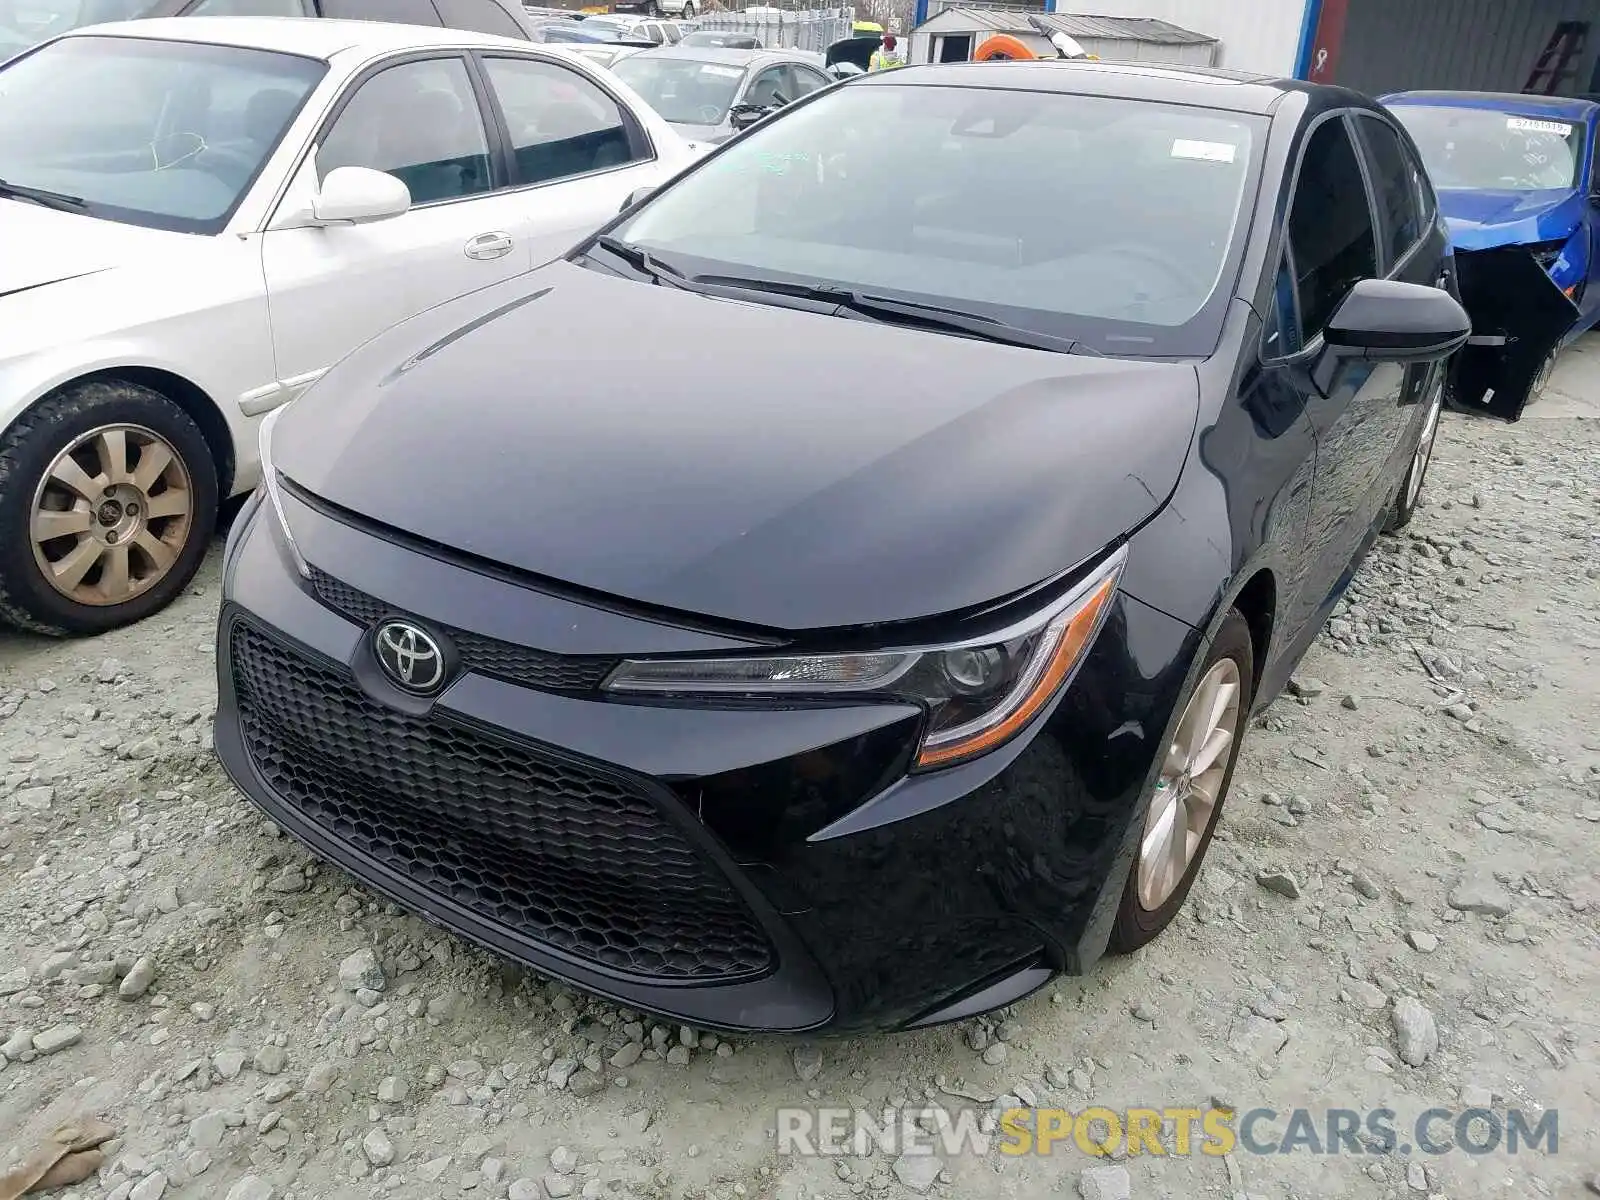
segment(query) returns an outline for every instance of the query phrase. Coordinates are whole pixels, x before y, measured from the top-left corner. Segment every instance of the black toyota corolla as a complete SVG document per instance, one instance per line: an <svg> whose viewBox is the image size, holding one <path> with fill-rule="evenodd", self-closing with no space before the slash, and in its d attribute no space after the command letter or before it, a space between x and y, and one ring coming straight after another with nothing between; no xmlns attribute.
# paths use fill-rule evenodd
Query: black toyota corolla
<svg viewBox="0 0 1600 1200"><path fill-rule="evenodd" d="M1441 366L1470 328L1452 292L1446 233L1411 142L1384 112L1354 93L1284 81L1081 63L908 67L818 93L733 141L559 260L426 313L361 347L261 432L267 486L237 523L226 552L217 749L236 783L287 832L398 903L512 959L628 1005L706 1027L792 1031L906 1028L950 1020L1019 999L1051 976L1145 944L1175 919L1207 849L1251 713L1278 692L1376 535L1414 512L1439 421Z"/></svg>

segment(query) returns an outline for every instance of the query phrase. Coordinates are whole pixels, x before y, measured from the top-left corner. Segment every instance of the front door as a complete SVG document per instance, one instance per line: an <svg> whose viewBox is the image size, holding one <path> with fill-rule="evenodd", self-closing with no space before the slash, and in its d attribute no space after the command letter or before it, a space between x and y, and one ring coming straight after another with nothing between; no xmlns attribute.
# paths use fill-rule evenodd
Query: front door
<svg viewBox="0 0 1600 1200"><path fill-rule="evenodd" d="M269 229L261 242L280 384L290 399L351 349L422 310L530 269L533 260L522 231L522 202L495 180L485 123L464 55L445 55L398 62L360 80L320 138L280 208L280 213L305 208L318 181L337 166L361 166L389 172L408 184L413 207L401 216L363 224Z"/></svg>

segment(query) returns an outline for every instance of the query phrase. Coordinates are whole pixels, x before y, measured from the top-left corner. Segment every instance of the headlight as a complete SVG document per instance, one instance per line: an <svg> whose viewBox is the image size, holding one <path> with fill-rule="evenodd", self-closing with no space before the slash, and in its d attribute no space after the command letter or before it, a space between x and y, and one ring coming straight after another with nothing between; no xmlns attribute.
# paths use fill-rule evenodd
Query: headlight
<svg viewBox="0 0 1600 1200"><path fill-rule="evenodd" d="M989 635L952 644L856 653L673 660L628 660L621 663L603 685L612 692L717 697L873 695L918 702L929 714L915 764L918 769L944 767L982 755L1008 742L1067 684L1108 614L1126 554L1121 548L1069 594L1022 621Z"/></svg>
<svg viewBox="0 0 1600 1200"><path fill-rule="evenodd" d="M1554 241L1530 245L1526 248L1542 268L1548 272L1552 270L1561 257L1570 239L1561 239Z"/></svg>
<svg viewBox="0 0 1600 1200"><path fill-rule="evenodd" d="M272 433L278 420L287 406L272 410L264 417L259 427L258 444L262 471L263 485L287 549L298 573L305 578L310 578L310 568L299 550L288 522L282 498L281 483L272 461L271 450Z"/></svg>

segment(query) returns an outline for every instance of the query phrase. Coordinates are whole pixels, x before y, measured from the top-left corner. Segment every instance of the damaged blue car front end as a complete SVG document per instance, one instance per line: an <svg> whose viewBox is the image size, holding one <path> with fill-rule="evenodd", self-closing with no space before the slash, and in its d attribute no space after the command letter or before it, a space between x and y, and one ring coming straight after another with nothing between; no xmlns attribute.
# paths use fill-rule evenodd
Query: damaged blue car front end
<svg viewBox="0 0 1600 1200"><path fill-rule="evenodd" d="M1459 406L1514 421L1544 385L1559 350L1600 320L1600 286L1590 285L1596 262L1596 216L1593 177L1593 145L1600 105L1588 100L1511 94L1407 92L1381 98L1411 134L1427 168L1452 236L1460 295L1474 322L1473 340L1456 356L1451 373L1453 399Z"/></svg>

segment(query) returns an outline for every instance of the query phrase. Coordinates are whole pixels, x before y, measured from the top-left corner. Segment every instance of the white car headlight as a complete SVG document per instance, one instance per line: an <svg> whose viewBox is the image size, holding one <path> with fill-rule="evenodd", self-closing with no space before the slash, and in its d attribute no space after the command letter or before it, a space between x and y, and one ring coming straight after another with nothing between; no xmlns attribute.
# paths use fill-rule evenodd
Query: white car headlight
<svg viewBox="0 0 1600 1200"><path fill-rule="evenodd" d="M277 422L287 406L272 410L264 417L259 427L258 442L263 484L284 542L296 569L301 576L309 579L311 574L309 565L301 554L288 521L282 497L281 483L273 463L271 452L272 434Z"/></svg>
<svg viewBox="0 0 1600 1200"><path fill-rule="evenodd" d="M953 765L992 751L1010 740L1068 684L1109 613L1126 556L1122 547L1066 595L1009 627L981 637L944 645L852 653L665 660L625 660L603 684L613 693L715 697L872 695L918 702L930 713L914 767L924 770Z"/></svg>

